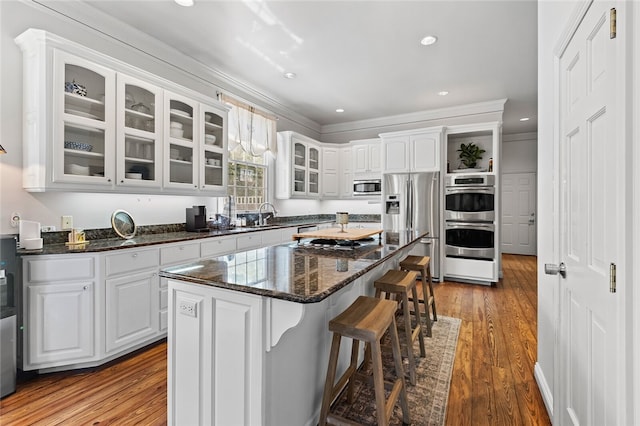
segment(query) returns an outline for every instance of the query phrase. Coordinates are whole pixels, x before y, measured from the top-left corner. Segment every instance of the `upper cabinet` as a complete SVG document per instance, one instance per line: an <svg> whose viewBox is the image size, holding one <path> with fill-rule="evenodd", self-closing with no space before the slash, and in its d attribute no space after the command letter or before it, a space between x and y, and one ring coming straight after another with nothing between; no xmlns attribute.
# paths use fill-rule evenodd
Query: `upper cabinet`
<svg viewBox="0 0 640 426"><path fill-rule="evenodd" d="M276 175L276 197L280 199L295 198L320 198L320 167L321 147L319 142L300 134L289 131L278 133L278 153L276 161L276 167L278 171Z"/></svg>
<svg viewBox="0 0 640 426"><path fill-rule="evenodd" d="M375 176L382 173L381 150L381 146L380 139L368 139L351 141L353 148L353 171L354 175L359 176L368 175Z"/></svg>
<svg viewBox="0 0 640 426"><path fill-rule="evenodd" d="M437 127L435 128L423 129L408 131L381 134L383 154L382 156L383 166L384 173L424 172L437 171L441 170L441 149L443 134L443 127Z"/></svg>
<svg viewBox="0 0 640 426"><path fill-rule="evenodd" d="M24 143L23 187L28 191L66 190L74 191L225 195L227 190L227 141L226 128L228 108L217 101L64 39L41 30L29 29L15 39L23 51L24 65L23 139Z"/></svg>

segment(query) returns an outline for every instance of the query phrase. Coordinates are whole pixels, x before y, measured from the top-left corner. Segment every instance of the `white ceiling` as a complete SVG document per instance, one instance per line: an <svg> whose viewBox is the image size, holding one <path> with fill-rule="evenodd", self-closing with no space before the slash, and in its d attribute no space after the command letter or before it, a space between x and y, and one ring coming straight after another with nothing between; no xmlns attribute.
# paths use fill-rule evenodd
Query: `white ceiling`
<svg viewBox="0 0 640 426"><path fill-rule="evenodd" d="M535 0L484 1L300 1L243 0L229 1L196 0L195 6L188 8L179 6L170 0L133 1L105 0L89 0L93 7L156 38L205 64L234 78L321 125L349 122L507 98L504 115L504 133L532 132L537 130L537 5ZM438 42L434 46L423 47L418 41L427 34L438 36ZM290 80L283 77L283 72L295 72L298 78ZM438 96L441 90L449 91L449 96ZM336 113L335 108L345 108L345 113ZM526 123L518 120L523 117L531 117Z"/></svg>

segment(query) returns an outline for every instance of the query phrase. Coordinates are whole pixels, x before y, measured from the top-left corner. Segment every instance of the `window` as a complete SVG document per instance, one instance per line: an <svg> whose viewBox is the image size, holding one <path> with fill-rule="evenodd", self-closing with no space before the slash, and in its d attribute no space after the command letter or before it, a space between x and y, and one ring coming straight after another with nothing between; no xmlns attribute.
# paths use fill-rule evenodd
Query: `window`
<svg viewBox="0 0 640 426"><path fill-rule="evenodd" d="M266 177L267 169L265 162L264 154L260 156L253 156L243 150L239 146L229 153L229 161L228 165L229 177L228 194L234 196L237 210L253 211L257 211L260 205L266 201L267 186L266 185Z"/></svg>
<svg viewBox="0 0 640 426"><path fill-rule="evenodd" d="M230 106L228 133L229 158L228 170L229 174L228 185L228 194L234 197L237 211L257 211L260 205L267 200L267 165L266 156L268 152L275 154L276 122L273 116L225 95L221 95L222 100Z"/></svg>

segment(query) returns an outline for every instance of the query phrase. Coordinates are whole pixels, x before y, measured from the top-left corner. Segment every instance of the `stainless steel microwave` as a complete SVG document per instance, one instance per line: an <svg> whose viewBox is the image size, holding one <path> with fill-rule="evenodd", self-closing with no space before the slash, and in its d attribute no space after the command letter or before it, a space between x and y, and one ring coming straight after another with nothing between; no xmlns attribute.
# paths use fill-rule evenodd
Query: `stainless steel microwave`
<svg viewBox="0 0 640 426"><path fill-rule="evenodd" d="M354 180L353 185L353 195L359 196L366 195L380 195L382 190L381 185L381 179L369 179L365 180Z"/></svg>

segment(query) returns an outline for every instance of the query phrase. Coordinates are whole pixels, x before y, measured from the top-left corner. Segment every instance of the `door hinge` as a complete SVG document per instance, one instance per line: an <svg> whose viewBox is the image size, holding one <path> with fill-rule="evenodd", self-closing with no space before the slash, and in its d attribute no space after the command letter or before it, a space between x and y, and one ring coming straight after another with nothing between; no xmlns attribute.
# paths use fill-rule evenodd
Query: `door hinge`
<svg viewBox="0 0 640 426"><path fill-rule="evenodd" d="M610 267L610 292L615 294L616 290L616 264L611 262Z"/></svg>
<svg viewBox="0 0 640 426"><path fill-rule="evenodd" d="M617 30L617 16L616 9L611 7L610 12L610 39L612 39L616 38Z"/></svg>

